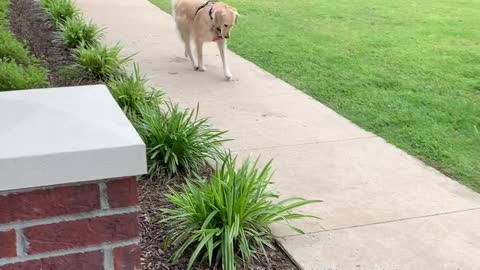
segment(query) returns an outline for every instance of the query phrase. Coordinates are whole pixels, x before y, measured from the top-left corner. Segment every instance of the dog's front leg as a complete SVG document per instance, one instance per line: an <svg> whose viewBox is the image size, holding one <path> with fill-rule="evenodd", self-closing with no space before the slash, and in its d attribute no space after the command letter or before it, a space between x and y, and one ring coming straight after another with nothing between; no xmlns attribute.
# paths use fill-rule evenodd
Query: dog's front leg
<svg viewBox="0 0 480 270"><path fill-rule="evenodd" d="M223 65L223 69L225 78L226 80L230 80L232 79L232 75L229 68L227 60L226 51L226 40L224 39L220 39L222 40L217 41L217 45L219 49Z"/></svg>
<svg viewBox="0 0 480 270"><path fill-rule="evenodd" d="M206 67L204 66L203 59L203 41L199 39L196 39L195 41L196 45L197 57L198 65L198 69L196 70L202 71L206 71Z"/></svg>

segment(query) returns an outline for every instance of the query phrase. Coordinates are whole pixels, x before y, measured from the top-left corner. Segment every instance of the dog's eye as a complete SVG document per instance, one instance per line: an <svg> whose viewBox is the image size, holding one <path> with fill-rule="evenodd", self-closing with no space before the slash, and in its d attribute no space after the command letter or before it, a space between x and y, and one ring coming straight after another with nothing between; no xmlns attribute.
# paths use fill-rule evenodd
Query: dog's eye
<svg viewBox="0 0 480 270"><path fill-rule="evenodd" d="M228 27L228 25L226 24L224 24L224 27Z"/></svg>

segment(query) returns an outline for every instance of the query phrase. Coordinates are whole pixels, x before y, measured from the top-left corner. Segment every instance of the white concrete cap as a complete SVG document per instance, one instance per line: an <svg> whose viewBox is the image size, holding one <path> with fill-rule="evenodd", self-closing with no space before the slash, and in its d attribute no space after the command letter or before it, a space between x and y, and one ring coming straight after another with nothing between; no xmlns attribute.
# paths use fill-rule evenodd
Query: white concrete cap
<svg viewBox="0 0 480 270"><path fill-rule="evenodd" d="M85 86L0 92L0 191L45 186L126 176L140 175L146 173L146 164L145 145L129 121L118 106L107 88L103 85Z"/></svg>

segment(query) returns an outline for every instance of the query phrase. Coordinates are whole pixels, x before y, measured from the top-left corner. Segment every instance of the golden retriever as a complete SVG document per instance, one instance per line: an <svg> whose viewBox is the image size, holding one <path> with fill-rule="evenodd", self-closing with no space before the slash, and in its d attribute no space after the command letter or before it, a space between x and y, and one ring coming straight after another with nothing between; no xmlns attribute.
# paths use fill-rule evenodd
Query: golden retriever
<svg viewBox="0 0 480 270"><path fill-rule="evenodd" d="M172 0L172 14L181 38L185 45L185 56L190 59L195 70L203 71L207 70L203 62L203 43L212 41L217 43L222 61L223 65L223 70L226 80L231 80L232 76L228 65L226 53L226 41L230 36L231 29L237 24L239 15L235 9L222 2L217 2L201 0ZM197 65L192 54L191 43L192 38L196 47L198 64Z"/></svg>

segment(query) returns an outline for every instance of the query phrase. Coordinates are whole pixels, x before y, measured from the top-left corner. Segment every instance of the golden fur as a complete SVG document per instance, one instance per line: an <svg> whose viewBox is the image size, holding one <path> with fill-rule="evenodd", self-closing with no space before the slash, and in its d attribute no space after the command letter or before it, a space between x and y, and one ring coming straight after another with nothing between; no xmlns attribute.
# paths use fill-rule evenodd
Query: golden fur
<svg viewBox="0 0 480 270"><path fill-rule="evenodd" d="M228 64L226 54L226 39L228 39L232 28L237 24L238 14L235 9L222 2L209 2L208 4L206 0L172 0L172 6L173 14L177 28L180 34L181 38L185 44L185 56L190 59L194 68L200 71L205 71L206 69L203 63L203 43L212 41L218 39L216 42L218 46L223 65L224 76L229 81L232 77ZM197 65L191 51L191 41L193 40L196 47L198 64Z"/></svg>

